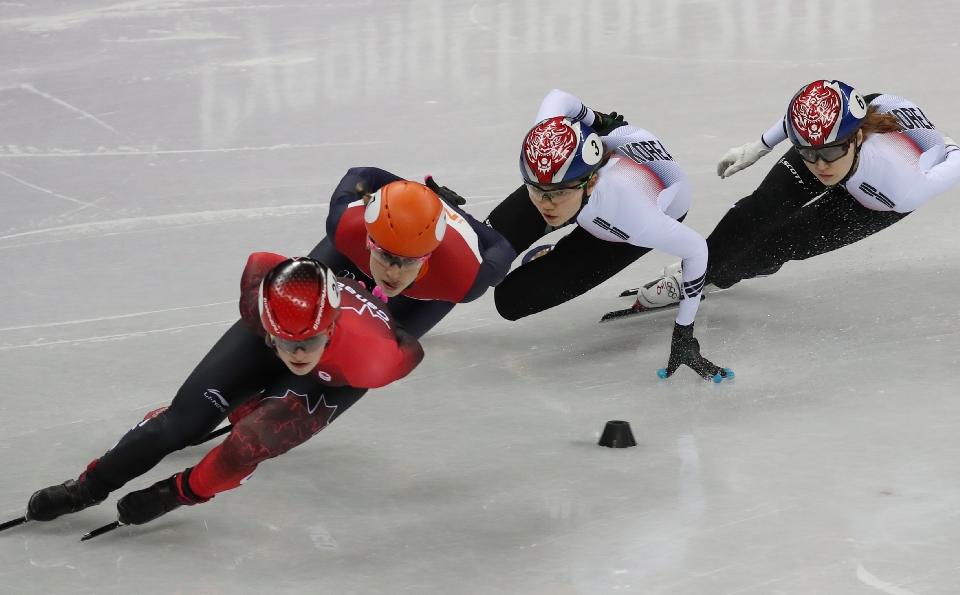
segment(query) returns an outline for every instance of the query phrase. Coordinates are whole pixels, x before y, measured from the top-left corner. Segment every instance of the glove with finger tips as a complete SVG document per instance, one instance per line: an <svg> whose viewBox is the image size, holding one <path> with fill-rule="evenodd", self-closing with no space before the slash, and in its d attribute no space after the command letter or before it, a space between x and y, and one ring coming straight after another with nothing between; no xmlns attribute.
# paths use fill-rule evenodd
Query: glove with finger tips
<svg viewBox="0 0 960 595"><path fill-rule="evenodd" d="M456 192L445 186L440 186L430 174L424 177L424 185L429 188L441 198L450 203L457 206L461 206L466 204L466 199L461 196Z"/></svg>
<svg viewBox="0 0 960 595"><path fill-rule="evenodd" d="M729 150L721 160L718 165L717 172L721 178L725 178L751 165L765 155L771 152L771 148L767 147L762 138L754 142L738 147Z"/></svg>
<svg viewBox="0 0 960 595"><path fill-rule="evenodd" d="M658 376L662 378L669 378L682 365L686 365L692 369L704 379L719 382L724 378L733 378L733 372L728 368L721 368L705 358L700 353L699 341L693 337L694 324L684 325L677 323L674 328L671 344L671 350L667 367L658 371Z"/></svg>
<svg viewBox="0 0 960 595"><path fill-rule="evenodd" d="M594 110L595 119L592 127L597 134L604 137L617 128L628 124L623 115L619 114L615 111L605 114Z"/></svg>

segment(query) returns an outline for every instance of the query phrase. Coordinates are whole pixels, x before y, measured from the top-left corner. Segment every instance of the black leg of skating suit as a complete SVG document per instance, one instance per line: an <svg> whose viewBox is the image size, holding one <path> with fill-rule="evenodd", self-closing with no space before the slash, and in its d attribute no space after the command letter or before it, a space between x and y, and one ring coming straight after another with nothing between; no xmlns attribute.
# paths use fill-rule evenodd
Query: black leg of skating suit
<svg viewBox="0 0 960 595"><path fill-rule="evenodd" d="M494 291L495 303L500 315L509 320L516 320L554 307L581 295L607 280L651 250L626 243L611 242L599 239L579 227L571 227L572 231L558 242L552 251L513 270ZM506 237L517 252L521 253L551 231L530 198L525 186L521 186L494 209L487 220L494 229Z"/></svg>
<svg viewBox="0 0 960 595"><path fill-rule="evenodd" d="M96 466L87 472L87 478L100 490L116 490L132 479L146 473L168 454L186 447L206 435L225 419L228 413L262 391L273 380L289 371L273 351L243 321L238 321L222 337L198 365L183 384L167 410L155 418L142 422L126 433L114 447L100 458Z"/></svg>
<svg viewBox="0 0 960 595"><path fill-rule="evenodd" d="M706 281L722 288L727 288L742 280L781 266L789 260L801 260L838 249L867 237L902 219L906 214L889 211L874 211L862 206L842 186L826 187L809 171L798 154L791 148L777 162L757 189L731 207L707 239L709 255Z"/></svg>

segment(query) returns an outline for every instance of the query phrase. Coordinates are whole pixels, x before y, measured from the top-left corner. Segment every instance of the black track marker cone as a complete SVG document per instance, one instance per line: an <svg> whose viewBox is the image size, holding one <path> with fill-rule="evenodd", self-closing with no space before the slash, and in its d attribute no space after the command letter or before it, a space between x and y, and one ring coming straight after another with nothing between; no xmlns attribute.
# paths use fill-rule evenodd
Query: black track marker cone
<svg viewBox="0 0 960 595"><path fill-rule="evenodd" d="M628 422L619 420L613 420L607 422L599 441L600 446L615 448L625 448L635 446L637 444L633 436Z"/></svg>

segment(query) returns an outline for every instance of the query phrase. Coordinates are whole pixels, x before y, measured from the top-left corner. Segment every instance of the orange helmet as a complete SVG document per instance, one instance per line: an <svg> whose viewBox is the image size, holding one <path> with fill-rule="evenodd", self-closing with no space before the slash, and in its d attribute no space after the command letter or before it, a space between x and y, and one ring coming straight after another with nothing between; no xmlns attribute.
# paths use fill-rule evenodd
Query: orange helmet
<svg viewBox="0 0 960 595"><path fill-rule="evenodd" d="M407 181L397 181L387 184L378 190L366 206L364 217L367 231L371 239L385 250L402 257L422 257L432 252L441 244L446 228L446 218L441 200L432 190L419 183Z"/></svg>

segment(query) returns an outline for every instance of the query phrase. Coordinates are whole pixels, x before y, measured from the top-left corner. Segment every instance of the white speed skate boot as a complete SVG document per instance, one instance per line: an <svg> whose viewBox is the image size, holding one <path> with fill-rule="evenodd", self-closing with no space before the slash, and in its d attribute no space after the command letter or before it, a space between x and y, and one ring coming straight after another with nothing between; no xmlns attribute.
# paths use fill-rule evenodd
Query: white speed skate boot
<svg viewBox="0 0 960 595"><path fill-rule="evenodd" d="M682 276L681 262L677 262L664 268L661 272L661 277L640 287L637 296L637 302L642 308L649 309L661 308L678 304L681 298Z"/></svg>

